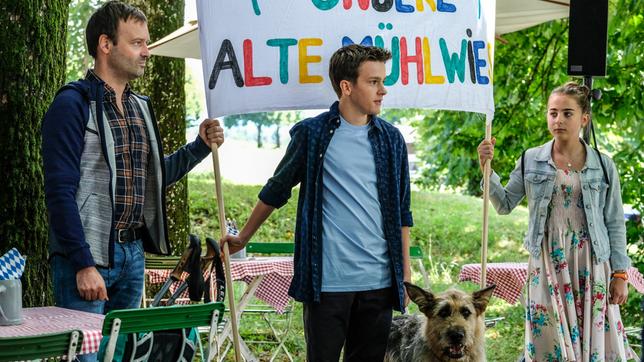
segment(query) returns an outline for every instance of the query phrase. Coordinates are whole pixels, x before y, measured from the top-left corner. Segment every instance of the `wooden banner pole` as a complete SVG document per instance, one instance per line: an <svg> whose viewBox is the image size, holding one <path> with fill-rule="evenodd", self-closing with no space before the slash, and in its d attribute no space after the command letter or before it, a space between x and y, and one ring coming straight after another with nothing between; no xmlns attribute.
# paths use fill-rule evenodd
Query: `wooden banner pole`
<svg viewBox="0 0 644 362"><path fill-rule="evenodd" d="M229 247L226 242L223 249L223 254L225 261L226 286L228 297L231 320L235 357L235 362L241 362L240 344L237 321L237 317L232 277L230 263ZM218 152L218 147L214 142L211 146L215 179L215 188L219 219L219 223L221 234L221 238L225 237L227 233L225 216L223 195L221 181L220 166Z"/></svg>
<svg viewBox="0 0 644 362"><path fill-rule="evenodd" d="M487 160L484 166L483 193L483 215L482 234L481 257L481 272L480 285L481 289L486 288L486 269L488 249L488 226L489 206L489 186L491 171L491 160ZM487 116L486 121L486 133L485 140L491 141L492 120L490 116Z"/></svg>

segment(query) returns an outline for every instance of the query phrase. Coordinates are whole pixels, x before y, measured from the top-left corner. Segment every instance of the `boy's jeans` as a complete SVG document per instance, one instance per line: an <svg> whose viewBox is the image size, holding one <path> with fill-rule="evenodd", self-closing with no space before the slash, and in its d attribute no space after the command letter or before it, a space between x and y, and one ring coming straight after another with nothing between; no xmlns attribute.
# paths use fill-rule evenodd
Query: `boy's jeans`
<svg viewBox="0 0 644 362"><path fill-rule="evenodd" d="M138 308L141 304L142 292L144 280L144 253L141 239L127 243L114 243L114 265L110 268L96 267L103 278L107 289L109 301L88 301L81 298L77 288L75 272L66 258L60 255L52 255L51 262L54 295L56 306L71 309L100 314L107 314L110 310ZM96 361L96 354L78 355L78 361Z"/></svg>

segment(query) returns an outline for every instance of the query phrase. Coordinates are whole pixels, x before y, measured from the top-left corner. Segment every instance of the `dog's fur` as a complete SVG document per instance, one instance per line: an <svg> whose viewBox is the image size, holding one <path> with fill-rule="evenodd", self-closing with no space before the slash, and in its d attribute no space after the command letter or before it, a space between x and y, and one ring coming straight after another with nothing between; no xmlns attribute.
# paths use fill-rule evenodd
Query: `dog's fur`
<svg viewBox="0 0 644 362"><path fill-rule="evenodd" d="M405 283L406 290L410 298L419 308L423 315L402 315L394 318L392 324L385 358L385 362L485 362L485 341L484 337L485 329L483 314L487 306L495 286L491 286L470 294L455 289L451 289L438 295L409 283Z"/></svg>

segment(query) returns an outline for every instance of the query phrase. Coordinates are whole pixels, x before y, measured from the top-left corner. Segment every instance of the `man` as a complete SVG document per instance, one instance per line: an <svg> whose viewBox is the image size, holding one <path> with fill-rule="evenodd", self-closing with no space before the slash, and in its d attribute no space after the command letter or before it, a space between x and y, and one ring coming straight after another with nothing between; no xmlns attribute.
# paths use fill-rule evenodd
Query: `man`
<svg viewBox="0 0 644 362"><path fill-rule="evenodd" d="M138 307L141 303L144 272L144 251L166 255L170 253L165 210L165 190L210 153L211 144L223 144L223 131L217 120L206 120L201 123L197 139L164 158L159 131L149 99L134 93L128 83L143 74L146 62L150 55L147 46L149 39L146 17L139 9L111 0L95 12L87 23L86 36L89 54L95 59L95 68L87 72L85 79L66 85L59 91L45 116L42 126L45 191L50 227L50 254L56 305L63 307L95 313L106 313L111 310Z"/></svg>
<svg viewBox="0 0 644 362"><path fill-rule="evenodd" d="M343 345L345 361L383 361L393 309L403 311L407 302L402 281L410 281L409 246L409 228L413 223L410 208L410 188L406 146L402 136L396 128L378 117L386 90L383 83L386 75L385 62L392 57L387 50L359 45L350 45L337 50L330 60L330 80L339 99L327 112L300 122L291 129L291 142L274 175L260 192L258 202L238 236L227 235L221 242L229 244L231 254L243 248L274 209L283 206L290 197L292 187L300 183L295 239L294 276L289 292L293 298L304 303L304 326L308 361L338 361Z"/></svg>

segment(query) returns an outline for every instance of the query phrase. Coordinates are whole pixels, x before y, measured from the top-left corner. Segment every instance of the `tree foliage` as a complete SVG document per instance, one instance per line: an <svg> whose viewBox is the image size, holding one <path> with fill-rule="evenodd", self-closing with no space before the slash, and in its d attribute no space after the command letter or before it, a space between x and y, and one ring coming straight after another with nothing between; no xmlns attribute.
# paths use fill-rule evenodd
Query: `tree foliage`
<svg viewBox="0 0 644 362"><path fill-rule="evenodd" d="M613 12L609 25L607 64L607 78L596 81L596 87L603 91L602 98L594 105L594 116L603 132L611 136L598 140L604 149L612 153L619 172L624 202L632 205L637 210L644 214L644 188L641 179L644 174L644 154L642 150L644 139L644 99L641 95L641 91L644 87L644 51L639 43L644 37L644 3L636 0L623 0L611 3ZM641 219L634 218L627 223L627 238L629 245L629 252L634 264L640 271L644 270L644 229ZM626 318L639 318L640 326L644 321L644 316L639 312L641 297L631 296L626 307L621 309Z"/></svg>
<svg viewBox="0 0 644 362"><path fill-rule="evenodd" d="M495 53L494 87L496 110L492 133L498 140L492 167L501 175L508 175L515 165L516 160L524 149L542 144L550 138L545 119L545 108L550 90L570 79L566 74L568 33L568 20L559 20L506 35L504 42L497 41ZM603 90L602 99L593 102L593 114L600 150L612 155L620 173L624 201L640 210L644 209L642 185L639 181L643 163L641 148L644 137L644 100L639 92L644 84L643 51L638 42L644 35L643 16L644 2L631 0L611 1L608 36L607 77L595 79L594 87ZM469 194L480 194L479 182L481 177L477 162L476 147L484 136L484 116L462 112L408 110L406 116L424 115L416 124L420 135L419 154L425 164L420 185L432 188L443 186L462 188Z"/></svg>
<svg viewBox="0 0 644 362"><path fill-rule="evenodd" d="M67 21L68 31L67 38L66 82L68 82L84 78L86 70L92 66L93 60L86 49L85 38L85 29L90 16L100 5L98 0L72 0L69 7L70 9Z"/></svg>
<svg viewBox="0 0 644 362"><path fill-rule="evenodd" d="M190 67L189 68L186 63L186 78L184 88L186 98L186 118L187 126L190 127L198 126L202 118L203 103L205 103L205 98L203 92L203 84L196 84L195 77Z"/></svg>
<svg viewBox="0 0 644 362"><path fill-rule="evenodd" d="M3 173L3 188L0 194L0 254L15 246L27 258L26 269L22 277L24 306L52 305L52 290L49 281L49 267L47 259L47 226L43 182L40 126L42 118L57 90L64 82L66 25L69 0L13 0L0 3L0 85L0 124L2 128L0 135L0 167Z"/></svg>
<svg viewBox="0 0 644 362"><path fill-rule="evenodd" d="M644 84L644 50L639 43L644 37L644 2L635 0L621 0L611 4L612 16L609 23L607 66L607 77L598 79L594 86L602 90L602 98L593 105L594 119L599 126L600 134L608 137L599 137L600 147L612 154L618 168L622 185L622 194L625 202L631 204L638 210L644 212L644 188L640 180L644 172L644 154L642 150L644 139L644 98L641 94Z"/></svg>
<svg viewBox="0 0 644 362"><path fill-rule="evenodd" d="M524 149L544 143L549 137L545 119L545 106L550 90L567 79L565 73L567 34L567 20L545 24L506 36L506 45L497 41L495 53L494 86L496 110L493 126L493 134L497 140L493 168L501 175L508 175L515 165L515 161ZM416 123L421 139L420 158L426 162L422 173L421 184L430 188L440 185L464 188L468 194L480 194L480 175L476 147L484 136L485 120L483 115L463 112L434 111Z"/></svg>
<svg viewBox="0 0 644 362"><path fill-rule="evenodd" d="M280 133L281 126L292 124L301 118L301 113L297 111L277 111L275 112L264 112L241 114L233 115L224 117L224 123L225 127L230 128L238 126L244 126L250 123L254 125L257 129L257 136L256 140L258 149L263 147L263 138L262 131L264 127L276 126L273 136L274 143L278 149L281 145Z"/></svg>
<svg viewBox="0 0 644 362"><path fill-rule="evenodd" d="M570 79L566 74L567 61L568 19L548 23L504 36L506 43L497 41L495 50L494 87L496 110L492 133L497 140L492 168L506 180L522 150L542 144L551 138L546 125L545 112L548 96L552 89ZM644 188L641 181L644 163L642 149L644 138L644 97L640 96L644 85L643 48L639 45L644 36L644 2L636 0L610 1L608 30L607 77L595 79L593 87L603 92L601 99L593 102L593 119L597 132L598 148L613 157L619 171L624 203L633 205L636 210L644 211ZM479 194L481 174L478 165L476 148L484 136L484 116L461 112L407 110L407 118L423 114L421 121L415 122L420 138L417 147L424 163L420 185L430 188L445 186L462 189L469 194ZM642 222L628 222L628 235L629 251L635 266L644 269L644 248ZM632 298L626 313L638 310L637 298Z"/></svg>

